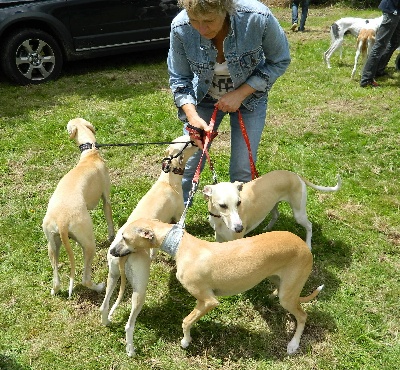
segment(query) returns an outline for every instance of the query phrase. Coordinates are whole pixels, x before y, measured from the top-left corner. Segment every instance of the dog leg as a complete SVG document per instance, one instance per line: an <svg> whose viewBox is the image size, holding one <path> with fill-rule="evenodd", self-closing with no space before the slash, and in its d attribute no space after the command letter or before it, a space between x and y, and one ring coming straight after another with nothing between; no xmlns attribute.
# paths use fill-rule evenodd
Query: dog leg
<svg viewBox="0 0 400 370"><path fill-rule="evenodd" d="M334 52L339 48L340 48L340 60L342 57L342 48L341 48L343 41L343 39L338 39L334 41L334 42L330 47L325 54L326 54L325 58L327 65L328 68L331 68L330 61L330 59Z"/></svg>
<svg viewBox="0 0 400 370"><path fill-rule="evenodd" d="M115 236L115 232L114 227L112 216L111 202L109 196L109 192L107 193L103 193L102 197L103 201L103 210L107 224L108 228L108 240L111 244Z"/></svg>
<svg viewBox="0 0 400 370"><path fill-rule="evenodd" d="M278 208L278 202L273 208L270 213L272 217L270 221L266 227L265 226L264 230L269 231L271 231L274 225L279 217L280 214Z"/></svg>
<svg viewBox="0 0 400 370"><path fill-rule="evenodd" d="M281 290L279 294L280 304L284 308L295 317L296 321L296 330L294 336L288 344L287 349L287 353L290 355L294 354L299 348L300 340L305 326L306 318L307 320L307 315L302 308L299 301L299 296L295 297L292 293L288 295L280 293L284 290Z"/></svg>
<svg viewBox="0 0 400 370"><path fill-rule="evenodd" d="M357 45L357 47L355 55L355 60L353 68L351 75L351 78L353 78L356 71L358 61L361 51L362 45L362 41L360 40Z"/></svg>
<svg viewBox="0 0 400 370"><path fill-rule="evenodd" d="M94 258L95 252L95 239L93 231L93 227L90 215L80 233L75 233L75 235L80 235L76 237L76 241L81 245L83 251L84 263L83 275L82 280L82 284L90 289L100 292L104 289L105 285L104 283L97 284L93 283L91 278L92 268L92 263Z"/></svg>
<svg viewBox="0 0 400 370"><path fill-rule="evenodd" d="M197 300L197 304L191 313L183 320L182 327L184 336L181 341L181 348L187 348L192 340L190 333L191 328L199 319L205 315L219 304L219 301L215 297L211 296L204 300Z"/></svg>
<svg viewBox="0 0 400 370"><path fill-rule="evenodd" d="M145 301L146 291L150 273L150 268L151 260L149 254L144 251L140 251L134 254L134 257L125 264L125 269L127 278L131 284L133 289L131 301L132 305L130 315L125 327L126 337L126 351L128 356L131 357L135 355L135 349L133 343L133 336L136 320L142 308Z"/></svg>
<svg viewBox="0 0 400 370"><path fill-rule="evenodd" d="M53 272L53 286L51 290L51 295L54 295L58 293L60 289L60 279L58 271L58 264L61 241L59 237L50 233L46 234L48 241L48 254L51 264Z"/></svg>
<svg viewBox="0 0 400 370"><path fill-rule="evenodd" d="M102 324L108 326L111 322L112 311L109 312L109 303L113 292L115 288L120 277L120 270L118 264L118 258L108 255L108 264L109 270L107 279L106 292L103 302L100 308ZM113 305L114 311L115 309Z"/></svg>

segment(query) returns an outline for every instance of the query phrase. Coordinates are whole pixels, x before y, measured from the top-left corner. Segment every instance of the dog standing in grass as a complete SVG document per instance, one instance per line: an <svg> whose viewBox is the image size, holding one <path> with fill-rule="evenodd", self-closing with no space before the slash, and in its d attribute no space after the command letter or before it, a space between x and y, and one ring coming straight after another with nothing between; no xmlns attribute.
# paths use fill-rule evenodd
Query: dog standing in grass
<svg viewBox="0 0 400 370"><path fill-rule="evenodd" d="M331 56L336 50L340 49L340 60L342 57L342 45L344 40L344 36L349 33L354 36L358 37L360 30L365 28L372 29L376 32L382 22L383 16L380 17L369 19L350 17L341 18L333 23L330 28L331 42L330 47L325 51L324 56L324 60L328 68L331 68L330 61Z"/></svg>
<svg viewBox="0 0 400 370"><path fill-rule="evenodd" d="M176 277L187 291L198 301L193 311L183 320L182 326L184 335L180 345L184 348L188 347L192 339L190 334L191 328L196 322L219 304L216 296L228 296L238 294L250 289L268 277L276 284L278 289L274 292L279 298L280 304L295 317L297 324L296 330L293 337L287 346L287 353L292 354L297 351L304 328L307 316L301 305L317 296L323 287L322 285L305 297L299 296L312 270L313 258L309 248L303 240L290 232L282 231L276 231L223 243L204 241L184 232L179 243L169 246L169 237L172 225L155 220L139 219L129 224L124 230L122 237L110 249L110 253L115 256L136 255L141 249L160 248L175 257L177 268Z"/></svg>
<svg viewBox="0 0 400 370"><path fill-rule="evenodd" d="M100 309L101 315L101 320L104 325L109 325L113 314L123 297L127 278L133 288L131 313L125 327L126 335L126 352L131 358L135 353L133 342L133 335L136 319L141 310L144 303L148 282L153 251L149 249L141 249L136 253L123 257L115 257L109 252L116 244L121 242L125 228L133 221L142 217L158 219L169 223L178 222L184 211L184 205L182 187L182 177L187 160L199 149L193 145L188 134L175 139L166 151L166 157L163 162L163 168L159 177L148 192L144 195L132 212L125 224L121 227L109 249L107 256L109 270L107 280L106 293ZM116 301L109 311L109 305L111 296L120 277L121 281L119 293Z"/></svg>
<svg viewBox="0 0 400 370"><path fill-rule="evenodd" d="M75 269L75 260L69 238L74 239L82 247L84 259L84 265L82 285L99 292L104 289L104 283L94 284L91 279L92 262L95 254L95 239L92 220L88 210L94 209L98 204L101 197L103 201L103 208L108 228L108 237L111 242L114 237L114 229L110 198L110 181L107 167L99 151L95 146L95 130L92 124L81 118L77 118L68 122L67 130L71 139L75 139L81 151L80 159L76 167L70 170L60 181L49 202L46 214L42 225L44 233L48 241L48 254L53 270L53 287L51 291L52 295L56 294L60 289L60 279L58 271L58 263L61 244L65 246L71 265L69 291L69 298L71 298L74 283Z"/></svg>

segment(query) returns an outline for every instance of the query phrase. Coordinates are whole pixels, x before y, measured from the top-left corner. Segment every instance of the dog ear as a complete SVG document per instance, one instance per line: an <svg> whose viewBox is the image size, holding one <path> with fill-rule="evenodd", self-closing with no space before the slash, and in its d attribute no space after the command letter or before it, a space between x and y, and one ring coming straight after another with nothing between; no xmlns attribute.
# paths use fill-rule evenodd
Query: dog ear
<svg viewBox="0 0 400 370"><path fill-rule="evenodd" d="M70 121L67 126L67 131L71 140L72 139L75 137L77 130L76 125L74 124Z"/></svg>
<svg viewBox="0 0 400 370"><path fill-rule="evenodd" d="M235 181L234 183L237 187L240 192L243 188L243 182L241 182Z"/></svg>
<svg viewBox="0 0 400 370"><path fill-rule="evenodd" d="M90 129L93 133L94 135L95 133L95 129L93 125L89 122L85 120L84 123L85 126Z"/></svg>
<svg viewBox="0 0 400 370"><path fill-rule="evenodd" d="M203 192L204 198L208 200L212 195L212 187L211 185L207 185L203 188Z"/></svg>
<svg viewBox="0 0 400 370"><path fill-rule="evenodd" d="M153 239L155 236L154 232L150 228L138 227L136 230L137 234L143 238L151 240L153 240Z"/></svg>

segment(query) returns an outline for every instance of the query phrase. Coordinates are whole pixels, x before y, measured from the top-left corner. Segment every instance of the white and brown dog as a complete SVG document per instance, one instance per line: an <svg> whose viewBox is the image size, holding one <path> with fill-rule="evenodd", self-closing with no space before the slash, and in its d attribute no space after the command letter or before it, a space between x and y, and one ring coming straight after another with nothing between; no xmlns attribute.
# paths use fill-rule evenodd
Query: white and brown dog
<svg viewBox="0 0 400 370"><path fill-rule="evenodd" d="M123 296L127 278L133 288L131 313L125 327L127 344L126 349L128 356L133 356L135 352L133 344L133 335L136 319L143 306L150 272L150 266L154 251L143 249L134 254L119 258L113 256L110 252L116 245L122 242L124 235L124 231L131 222L142 217L158 219L170 223L178 222L184 211L184 205L182 189L182 177L187 160L199 149L191 143L189 135L185 135L175 139L173 144L169 145L166 151L166 157L163 161L163 169L157 181L138 203L126 222L119 230L109 249L107 256L109 269L106 290L106 294L100 309L102 322L105 326L110 324L112 316ZM109 305L111 296L121 275L121 283L119 293L116 301L109 311Z"/></svg>
<svg viewBox="0 0 400 370"><path fill-rule="evenodd" d="M236 183L224 182L213 185L206 185L203 189L203 195L208 202L209 220L215 231L216 242L221 242L239 239L257 227L271 211L272 218L265 230L271 230L279 216L278 204L281 200L290 203L296 221L306 229L306 242L311 250L312 224L308 219L306 210L307 196L307 185L319 191L332 192L339 190L342 182L339 175L337 184L333 187L328 187L316 185L295 173L283 170L275 170L247 183L235 182Z"/></svg>
<svg viewBox="0 0 400 370"><path fill-rule="evenodd" d="M356 50L354 66L351 74L351 78L353 78L356 71L359 57L362 56L363 64L365 64L367 58L375 42L375 37L376 33L374 29L361 29L357 38L356 46Z"/></svg>
<svg viewBox="0 0 400 370"><path fill-rule="evenodd" d="M350 17L341 18L333 23L330 28L331 42L330 47L325 51L324 56L324 60L328 68L331 68L330 59L333 53L340 48L340 60L342 57L342 46L344 39L345 34L349 33L357 38L361 29L371 29L376 32L382 22L383 16L380 17L369 19Z"/></svg>
<svg viewBox="0 0 400 370"><path fill-rule="evenodd" d="M81 118L68 121L67 130L71 139L75 139L82 152L78 164L61 179L49 202L46 214L43 221L42 227L48 241L48 254L53 270L53 287L50 293L55 294L60 290L60 279L58 271L58 263L61 244L65 246L71 265L69 291L69 298L72 294L75 272L75 263L73 251L70 244L69 238L74 239L83 248L84 265L82 285L99 292L104 288L104 283L94 284L91 279L91 267L95 252L95 239L92 220L88 210L93 210L98 204L101 197L103 201L103 208L108 227L108 237L111 242L114 237L114 228L113 224L110 197L110 181L107 167L99 151L95 146L95 130L92 124Z"/></svg>
<svg viewBox="0 0 400 370"><path fill-rule="evenodd" d="M304 328L307 316L300 303L307 302L317 296L323 286L319 287L307 297L299 297L312 269L313 258L309 248L303 240L290 232L282 231L277 231L223 243L203 241L185 232L179 242L175 246L167 245L172 225L155 220L141 219L129 224L124 230L122 237L118 242L114 243L110 253L115 256L122 256L133 252L133 257L144 248L161 248L175 257L177 268L176 277L190 294L198 300L194 310L183 320L182 326L184 335L180 345L184 348L188 347L192 339L190 333L191 327L202 317L218 305L217 296L228 296L238 294L250 289L268 277L277 285L276 293L281 305L295 317L297 325L294 335L287 347L287 353L292 354L297 351Z"/></svg>

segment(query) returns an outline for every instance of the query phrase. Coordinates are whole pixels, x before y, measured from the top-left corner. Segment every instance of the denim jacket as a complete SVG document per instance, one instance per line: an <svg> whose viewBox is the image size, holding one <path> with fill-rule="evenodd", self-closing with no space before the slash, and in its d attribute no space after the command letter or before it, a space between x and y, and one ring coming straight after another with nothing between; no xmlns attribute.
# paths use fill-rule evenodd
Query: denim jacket
<svg viewBox="0 0 400 370"><path fill-rule="evenodd" d="M266 6L256 0L237 0L236 9L230 16L230 29L223 45L225 57L234 88L246 83L257 90L243 101L243 105L250 110L254 110L258 102L266 96L277 78L283 74L290 63L289 45L285 34L277 20ZM175 18L171 24L170 45L168 56L168 69L170 77L170 84L176 106L180 107L187 103L198 104L206 95L212 81L217 54L217 50L211 41L201 36L190 24L186 10L182 10Z"/></svg>

